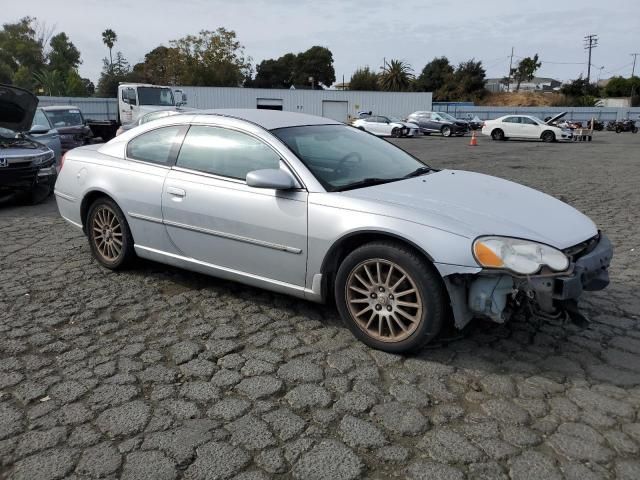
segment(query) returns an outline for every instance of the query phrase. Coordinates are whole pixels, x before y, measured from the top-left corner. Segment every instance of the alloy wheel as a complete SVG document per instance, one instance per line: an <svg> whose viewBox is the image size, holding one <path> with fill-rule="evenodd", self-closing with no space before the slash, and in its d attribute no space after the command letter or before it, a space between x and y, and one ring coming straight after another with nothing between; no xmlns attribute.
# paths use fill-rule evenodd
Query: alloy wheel
<svg viewBox="0 0 640 480"><path fill-rule="evenodd" d="M367 260L357 265L348 276L345 295L349 312L359 328L371 337L379 341L391 343L401 341L409 337L418 327L422 318L423 308L423 301L416 283L407 272L395 263L384 259L377 258Z"/></svg>
<svg viewBox="0 0 640 480"><path fill-rule="evenodd" d="M119 258L122 253L123 245L123 237L122 226L115 212L109 207L105 205L101 205L94 213L92 224L93 232L93 239L96 250L103 259L108 262L114 262Z"/></svg>

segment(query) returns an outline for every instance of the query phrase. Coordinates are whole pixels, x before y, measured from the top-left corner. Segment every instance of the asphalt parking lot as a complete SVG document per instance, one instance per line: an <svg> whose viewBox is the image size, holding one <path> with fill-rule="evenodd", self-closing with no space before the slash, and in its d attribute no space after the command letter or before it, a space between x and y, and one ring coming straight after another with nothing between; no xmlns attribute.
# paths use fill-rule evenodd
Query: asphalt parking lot
<svg viewBox="0 0 640 480"><path fill-rule="evenodd" d="M469 138L422 137L395 141L433 166L478 171L514 180L556 196L585 212L608 234L616 247L609 290L588 295L581 304L592 323L585 329L560 321L514 321L503 326L476 322L461 337L407 357L375 352L355 340L340 324L334 309L147 262L124 274L102 270L91 258L86 240L58 217L53 199L34 207L6 204L0 207L0 478L39 480L63 478L188 479L387 479L639 479L640 469L640 257L640 135L602 132L589 143L554 144L520 141L496 142L480 136L478 147L468 147Z"/></svg>

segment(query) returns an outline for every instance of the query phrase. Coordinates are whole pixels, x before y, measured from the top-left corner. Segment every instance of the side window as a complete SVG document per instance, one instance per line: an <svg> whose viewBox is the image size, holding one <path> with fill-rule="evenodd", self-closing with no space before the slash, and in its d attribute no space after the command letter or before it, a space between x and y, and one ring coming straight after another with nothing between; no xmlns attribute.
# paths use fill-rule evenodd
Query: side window
<svg viewBox="0 0 640 480"><path fill-rule="evenodd" d="M184 131L184 126L170 126L149 131L138 136L129 141L127 148L127 157L133 159L157 164L165 166L170 166L174 158L175 152L178 147Z"/></svg>
<svg viewBox="0 0 640 480"><path fill-rule="evenodd" d="M535 121L529 118L525 117L521 117L521 123L531 125L538 125Z"/></svg>
<svg viewBox="0 0 640 480"><path fill-rule="evenodd" d="M32 127L37 125L49 128L51 128L50 122L43 111L39 109L36 109L33 121L32 122Z"/></svg>
<svg viewBox="0 0 640 480"><path fill-rule="evenodd" d="M280 165L280 158L269 146L249 135L220 127L192 126L186 135L177 160L176 166L190 169L221 176L245 180L247 173L254 170L265 169L277 169Z"/></svg>
<svg viewBox="0 0 640 480"><path fill-rule="evenodd" d="M503 120L503 123L520 123L520 117L508 117Z"/></svg>

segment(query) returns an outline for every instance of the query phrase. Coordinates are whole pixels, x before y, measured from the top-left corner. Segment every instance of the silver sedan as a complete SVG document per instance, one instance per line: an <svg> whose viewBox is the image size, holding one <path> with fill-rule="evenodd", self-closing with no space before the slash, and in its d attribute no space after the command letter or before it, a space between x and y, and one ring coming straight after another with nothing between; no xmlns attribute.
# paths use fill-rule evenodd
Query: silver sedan
<svg viewBox="0 0 640 480"><path fill-rule="evenodd" d="M577 300L584 290L600 290L608 285L608 268L612 255L611 244L589 218L562 202L540 192L501 179L471 172L434 169L386 141L329 119L294 113L259 110L221 110L177 115L150 122L126 132L106 144L77 148L67 154L55 188L59 212L68 222L86 233L94 258L111 270L127 267L137 256L319 302L334 301L344 321L355 335L370 346L392 352L412 350L435 338L447 321L462 329L475 316L503 322L518 310L540 315L566 314L578 321Z"/></svg>

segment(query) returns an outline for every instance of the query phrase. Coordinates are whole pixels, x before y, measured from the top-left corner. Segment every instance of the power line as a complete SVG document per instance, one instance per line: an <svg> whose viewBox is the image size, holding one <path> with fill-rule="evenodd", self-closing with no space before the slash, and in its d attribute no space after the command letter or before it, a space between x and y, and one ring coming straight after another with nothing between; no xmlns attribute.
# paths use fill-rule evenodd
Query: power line
<svg viewBox="0 0 640 480"><path fill-rule="evenodd" d="M591 34L584 37L584 42L585 42L584 46L585 50L588 50L588 63L587 80L587 84L591 83L590 82L591 62L592 50L598 46L598 36L595 34Z"/></svg>

